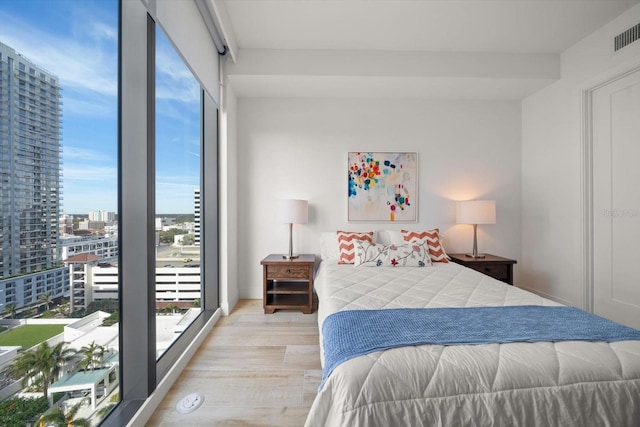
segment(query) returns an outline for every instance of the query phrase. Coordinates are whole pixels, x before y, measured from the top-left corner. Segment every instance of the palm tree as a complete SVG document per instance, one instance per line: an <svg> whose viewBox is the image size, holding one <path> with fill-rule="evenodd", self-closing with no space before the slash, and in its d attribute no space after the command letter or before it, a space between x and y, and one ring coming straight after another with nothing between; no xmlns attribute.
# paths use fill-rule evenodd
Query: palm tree
<svg viewBox="0 0 640 427"><path fill-rule="evenodd" d="M39 345L36 349L24 352L17 358L13 365L12 372L15 378L22 378L22 386L24 387L28 384L29 380L40 382L44 398L48 397L48 386L57 379L62 368L66 364L75 356L76 351L69 348L65 348L66 342L61 342L52 347L45 341Z"/></svg>
<svg viewBox="0 0 640 427"><path fill-rule="evenodd" d="M53 301L51 300L50 295L49 293L46 293L39 295L38 299L43 303L46 305L46 309L49 310L50 306Z"/></svg>
<svg viewBox="0 0 640 427"><path fill-rule="evenodd" d="M75 418L75 417L81 406L85 405L86 397L65 412L62 408L58 407L50 411L49 413L42 416L35 425L52 424L57 427L66 427L70 426L77 427L90 427L91 425L90 421L85 418Z"/></svg>
<svg viewBox="0 0 640 427"><path fill-rule="evenodd" d="M15 304L7 304L5 307L5 311L9 313L9 318L13 319L16 315L16 308Z"/></svg>
<svg viewBox="0 0 640 427"><path fill-rule="evenodd" d="M70 305L68 301L66 303L63 298L60 304L56 307L55 312L56 310L59 315L65 316L63 317L68 317L70 313Z"/></svg>
<svg viewBox="0 0 640 427"><path fill-rule="evenodd" d="M164 310L169 313L174 314L178 308L177 306L171 303L170 303L165 306Z"/></svg>
<svg viewBox="0 0 640 427"><path fill-rule="evenodd" d="M103 367L104 357L106 347L96 344L94 340L91 344L82 347L79 352L84 355L84 359L80 363L83 370L93 369Z"/></svg>

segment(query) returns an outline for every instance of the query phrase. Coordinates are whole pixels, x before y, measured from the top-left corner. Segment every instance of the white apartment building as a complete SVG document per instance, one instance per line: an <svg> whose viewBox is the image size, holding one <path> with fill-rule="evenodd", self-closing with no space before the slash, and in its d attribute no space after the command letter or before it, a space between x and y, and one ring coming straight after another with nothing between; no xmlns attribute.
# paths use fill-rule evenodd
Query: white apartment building
<svg viewBox="0 0 640 427"><path fill-rule="evenodd" d="M99 267L96 260L85 262L71 263L69 269L73 274L74 301L73 302L74 310L85 308L94 300L107 299L118 299L118 292L119 276L117 267ZM172 303L176 305L188 306L201 297L200 286L201 279L199 267L178 267L174 268L162 267L156 269L156 301L160 303Z"/></svg>
<svg viewBox="0 0 640 427"><path fill-rule="evenodd" d="M119 253L118 246L118 240L117 236L88 236L84 237L78 236L65 236L60 239L61 245L61 258L63 261L76 255L85 253L95 255L106 261L117 259Z"/></svg>
<svg viewBox="0 0 640 427"><path fill-rule="evenodd" d="M155 220L155 227L157 231L165 231L166 229L173 228L176 226L176 218L172 217L157 217Z"/></svg>
<svg viewBox="0 0 640 427"><path fill-rule="evenodd" d="M38 304L40 295L48 294L50 299L53 299L69 295L69 270L64 267L60 267L39 272L16 276L4 279L0 283L0 314L6 312L7 306L11 305L18 311L25 306Z"/></svg>
<svg viewBox="0 0 640 427"><path fill-rule="evenodd" d="M88 216L89 221L103 222L108 223L115 221L116 216L115 212L113 212L102 210L95 211L89 211Z"/></svg>

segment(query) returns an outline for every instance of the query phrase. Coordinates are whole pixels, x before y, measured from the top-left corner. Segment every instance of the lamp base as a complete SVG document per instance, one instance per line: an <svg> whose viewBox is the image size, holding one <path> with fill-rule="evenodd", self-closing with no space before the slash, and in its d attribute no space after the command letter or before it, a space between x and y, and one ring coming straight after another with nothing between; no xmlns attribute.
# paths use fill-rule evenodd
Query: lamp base
<svg viewBox="0 0 640 427"><path fill-rule="evenodd" d="M471 258L478 259L486 258L486 255L484 254L471 254L467 253L466 256Z"/></svg>
<svg viewBox="0 0 640 427"><path fill-rule="evenodd" d="M285 259L291 260L294 259L299 258L299 255L294 254L290 255L286 254L288 255L283 255L282 258Z"/></svg>

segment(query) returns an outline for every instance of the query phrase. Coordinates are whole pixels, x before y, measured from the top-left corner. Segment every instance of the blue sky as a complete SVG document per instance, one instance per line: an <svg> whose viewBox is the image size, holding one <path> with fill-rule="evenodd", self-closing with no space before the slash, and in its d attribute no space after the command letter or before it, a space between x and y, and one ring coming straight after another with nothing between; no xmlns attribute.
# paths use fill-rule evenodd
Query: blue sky
<svg viewBox="0 0 640 427"><path fill-rule="evenodd" d="M118 21L116 0L0 0L0 40L33 62L58 76L62 90L63 112L62 129L63 163L63 211L67 213L86 213L91 210L117 211L117 53ZM193 189L198 187L199 167L199 85L166 38L159 30L157 38L156 66L157 154L157 213L193 213Z"/></svg>

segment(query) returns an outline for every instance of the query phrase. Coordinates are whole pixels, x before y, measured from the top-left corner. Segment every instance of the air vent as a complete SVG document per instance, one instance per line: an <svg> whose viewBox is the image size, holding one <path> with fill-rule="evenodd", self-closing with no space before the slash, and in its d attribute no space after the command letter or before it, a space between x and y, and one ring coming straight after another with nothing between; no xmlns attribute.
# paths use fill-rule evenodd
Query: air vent
<svg viewBox="0 0 640 427"><path fill-rule="evenodd" d="M640 39L640 23L617 35L614 39L614 51L617 51L634 42Z"/></svg>

